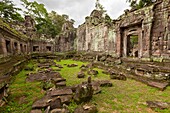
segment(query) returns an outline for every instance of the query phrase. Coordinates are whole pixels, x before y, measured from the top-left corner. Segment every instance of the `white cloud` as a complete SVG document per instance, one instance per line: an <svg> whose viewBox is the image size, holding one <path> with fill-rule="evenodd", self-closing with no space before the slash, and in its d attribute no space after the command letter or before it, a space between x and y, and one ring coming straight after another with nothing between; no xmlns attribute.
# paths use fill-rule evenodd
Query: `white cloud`
<svg viewBox="0 0 170 113"><path fill-rule="evenodd" d="M95 8L95 0L36 0L40 3L43 3L49 12L53 10L60 14L66 14L70 16L70 18L74 19L76 22L75 21L75 26L77 26L81 24L85 21L85 17L89 15L90 15L91 11ZM126 0L100 0L100 3L104 6L107 11L107 12L111 17L111 18L115 19L122 14L123 14L123 11L128 8L128 3L127 5ZM22 6L18 4L22 3L19 1L21 0L14 0L12 1L20 7ZM33 0L28 0L31 1L35 1Z"/></svg>

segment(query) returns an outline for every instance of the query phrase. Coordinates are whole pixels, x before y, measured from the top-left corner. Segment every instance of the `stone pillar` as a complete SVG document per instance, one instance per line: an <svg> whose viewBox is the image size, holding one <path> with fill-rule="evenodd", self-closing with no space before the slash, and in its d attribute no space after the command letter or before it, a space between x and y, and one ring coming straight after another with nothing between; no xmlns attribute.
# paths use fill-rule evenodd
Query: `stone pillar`
<svg viewBox="0 0 170 113"><path fill-rule="evenodd" d="M138 37L138 46L139 44L138 49L138 57L141 58L142 58L143 46L142 39L143 41L143 32L140 28L139 32L140 30Z"/></svg>
<svg viewBox="0 0 170 113"><path fill-rule="evenodd" d="M123 38L122 36L123 40L123 42L122 43L124 44L120 46L122 47L123 45L123 47L122 51L123 49L122 53L123 51L123 56L126 57L128 56L128 51L129 53L128 48L128 44L129 42L128 41L130 37L131 36L127 34L127 31L124 31Z"/></svg>
<svg viewBox="0 0 170 113"><path fill-rule="evenodd" d="M116 34L117 35L116 42L116 52L118 57L121 57L122 55L122 48L121 47L123 46L121 42L122 40L121 32L120 29L119 29Z"/></svg>
<svg viewBox="0 0 170 113"><path fill-rule="evenodd" d="M142 29L144 32L143 41L143 45L142 43L143 47L143 55L141 56L146 57L150 57L151 55L151 36L152 24L152 20L151 22L145 23L143 23L142 28Z"/></svg>
<svg viewBox="0 0 170 113"><path fill-rule="evenodd" d="M1 33L0 36L0 55L7 56L7 51L5 39L3 37Z"/></svg>
<svg viewBox="0 0 170 113"><path fill-rule="evenodd" d="M17 48L18 51L18 55L19 54L21 53L21 49L20 44L21 43L17 42L18 46L17 44L18 48L17 46L18 50Z"/></svg>

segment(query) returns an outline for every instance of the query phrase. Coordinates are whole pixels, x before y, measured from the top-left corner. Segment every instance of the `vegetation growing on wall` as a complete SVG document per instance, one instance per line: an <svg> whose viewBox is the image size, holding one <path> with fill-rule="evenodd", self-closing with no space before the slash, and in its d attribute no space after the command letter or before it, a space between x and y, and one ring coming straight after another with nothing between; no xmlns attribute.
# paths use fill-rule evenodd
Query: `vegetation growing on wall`
<svg viewBox="0 0 170 113"><path fill-rule="evenodd" d="M63 26L64 22L70 20L73 24L74 22L74 20L73 19L69 20L69 17L68 15L60 15L56 13L58 12L53 11L49 13L46 9L44 5L45 4L41 4L36 1L31 2L27 0L21 0L22 5L26 8L24 9L22 9L24 15L29 15L34 19L36 23L35 28L36 26L36 30L40 37L42 34L47 36L45 37L56 38L54 37L60 33L62 29L62 24ZM23 22L24 20L21 14L21 9L16 7L13 3L13 1L11 0L3 0L1 1L0 2L0 14L3 20L7 22L14 22L16 21Z"/></svg>
<svg viewBox="0 0 170 113"><path fill-rule="evenodd" d="M13 2L14 1L8 0L4 0L0 1L0 15L4 20L8 22L15 21L23 21L23 17L21 15L18 11L21 11L21 9L16 7Z"/></svg>
<svg viewBox="0 0 170 113"><path fill-rule="evenodd" d="M155 2L151 2L154 0L128 0L126 1L130 3L130 7L132 8L139 9L150 5L154 3Z"/></svg>

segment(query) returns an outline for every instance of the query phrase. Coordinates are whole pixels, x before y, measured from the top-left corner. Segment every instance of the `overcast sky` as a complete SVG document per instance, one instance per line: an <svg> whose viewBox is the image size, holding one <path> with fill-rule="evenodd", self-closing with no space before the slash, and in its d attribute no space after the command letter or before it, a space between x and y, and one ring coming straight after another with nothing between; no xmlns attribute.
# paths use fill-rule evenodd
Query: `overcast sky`
<svg viewBox="0 0 170 113"><path fill-rule="evenodd" d="M36 0L37 2L42 3L44 4L48 11L52 11L53 10L57 12L59 14L65 14L70 15L68 16L76 21L75 24L76 27L81 24L84 23L86 15L87 16L89 16L92 11L95 7L95 1L97 0ZM126 0L100 0L100 2L104 7L106 11L107 9L107 14L113 19L115 19L123 13L125 9L127 9L129 5L130 4L126 3ZM20 7L21 7L21 3L20 0L13 0L14 4L15 4ZM33 0L27 0L30 1L35 1Z"/></svg>

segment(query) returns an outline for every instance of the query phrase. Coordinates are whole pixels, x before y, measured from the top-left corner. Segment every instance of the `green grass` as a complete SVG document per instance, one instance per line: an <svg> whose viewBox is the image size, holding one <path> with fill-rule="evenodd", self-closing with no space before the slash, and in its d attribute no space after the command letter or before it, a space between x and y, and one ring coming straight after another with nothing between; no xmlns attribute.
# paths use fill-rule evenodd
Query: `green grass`
<svg viewBox="0 0 170 113"><path fill-rule="evenodd" d="M10 88L10 94L8 98L9 102L8 103L5 107L0 108L0 112L3 113L29 113L31 109L32 105L35 100L40 98L43 97L45 92L43 91L42 90L41 86L41 82L26 82L26 75L28 72L24 70L23 70L17 75L16 76L14 82L10 85L9 90ZM33 64L31 61L28 65L29 67L33 66Z"/></svg>
<svg viewBox="0 0 170 113"><path fill-rule="evenodd" d="M170 109L162 110L158 110L160 109L153 110L147 107L145 102L150 100L153 101L157 101L170 102L170 87L169 87L164 91L159 91L158 89L150 87L142 83L135 81L136 80L127 79L127 81L111 80L112 84L113 82L113 87L106 87L102 88L102 92L100 94L94 95L91 101L89 102L96 105L98 109L98 113L157 113L155 112L162 113L169 113ZM36 99L41 98L44 94L44 93L41 88L41 84L40 82L28 83L25 82L26 77L25 74L29 72L27 72L23 70L17 75L15 80L11 86L10 87L11 93L9 103L6 107L2 108L0 108L0 112L5 113L29 113L31 109L32 104ZM78 72L80 72L80 66L83 64L89 64L87 63L70 60L63 60L60 62L56 62L55 60L56 63L61 65L65 68L62 68L60 72L62 77L66 79L67 81L67 85L69 86L73 85L78 84L84 81L87 81L88 76L86 72L86 78L78 79L77 76ZM110 80L108 75L103 74L101 69L94 68L100 73L96 77L92 76L92 80ZM70 104L69 108L72 112L77 106L74 102ZM73 67L69 68L64 64L71 64L74 63L78 64L78 67ZM36 69L36 64L31 62L27 65L29 66L33 66L33 64ZM51 68L55 68L57 67L53 67Z"/></svg>
<svg viewBox="0 0 170 113"><path fill-rule="evenodd" d="M170 102L170 95L169 97L170 91L170 87L169 87L164 91L159 91L158 89L150 87L142 83L135 81L136 80L127 79L127 81L111 80L113 84L113 87L106 88L102 88L102 93L93 96L93 98L90 103L92 103L96 104L98 109L99 113L153 113L157 112L164 113L169 113L170 109L166 110L153 110L147 107L145 102L149 100L153 101L157 101ZM74 85L82 82L87 80L88 75L86 75L86 78L82 79L78 79L76 74L80 71L79 67L83 64L88 64L86 63L69 60L62 60L61 62L57 62L55 63L60 64L64 67L60 72L63 77L67 79L67 85ZM98 73L97 77L92 76L92 80L110 80L108 75L103 74L101 69L94 68L96 69L94 70L98 70L99 74ZM72 64L70 63L75 63L79 65L78 67L69 68L63 64ZM75 106L73 103L73 106L71 105L72 110Z"/></svg>
<svg viewBox="0 0 170 113"><path fill-rule="evenodd" d="M56 62L56 63L61 65L65 68L61 69L60 73L64 79L65 78L67 81L67 85L69 86L79 84L84 81L87 81L87 79L89 75L86 73L86 77L84 78L79 79L78 80L77 75L80 71L80 67L84 64L84 65L88 64L87 62L83 62L70 60L63 60L60 62ZM96 70L100 73L96 76L98 77L92 76L93 81L94 80L109 79L109 76L104 74L103 74L101 69L96 69L95 67L95 71ZM68 66L64 64L72 64L75 63L79 66L75 67L66 67Z"/></svg>

